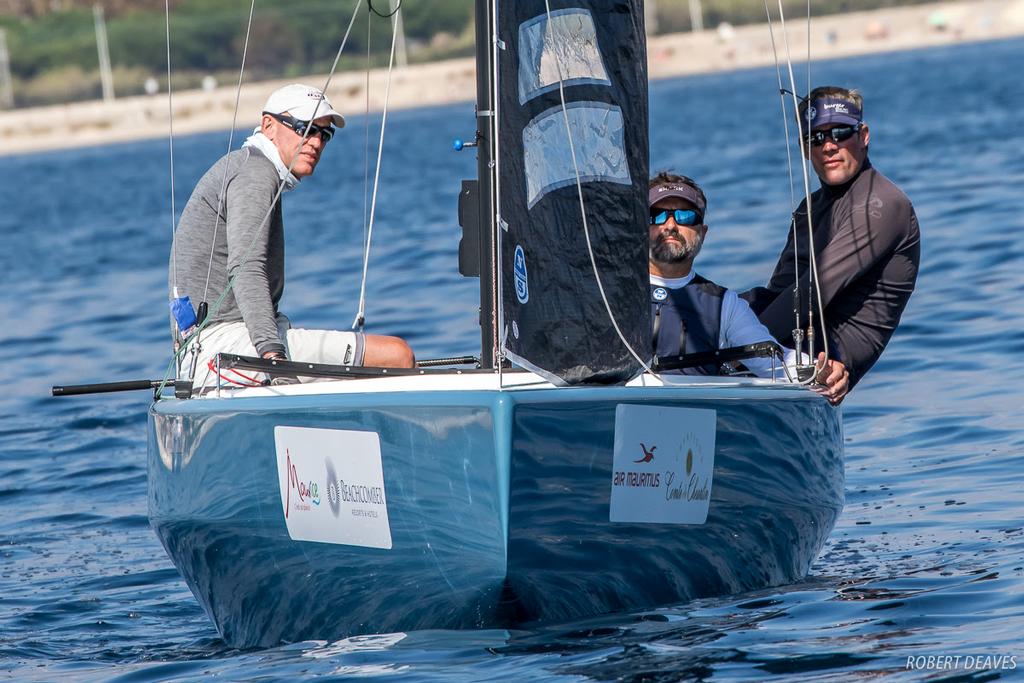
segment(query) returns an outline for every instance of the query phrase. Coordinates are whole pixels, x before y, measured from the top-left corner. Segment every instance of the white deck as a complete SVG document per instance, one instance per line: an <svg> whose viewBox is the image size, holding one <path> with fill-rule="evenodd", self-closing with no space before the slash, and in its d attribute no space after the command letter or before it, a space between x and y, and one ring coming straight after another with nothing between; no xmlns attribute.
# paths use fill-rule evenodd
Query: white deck
<svg viewBox="0 0 1024 683"><path fill-rule="evenodd" d="M399 375L388 377L332 379L287 385L244 388L224 388L206 393L200 399L248 398L278 396L297 396L366 393L480 391L503 391L516 392L556 388L553 384L533 373L519 371L499 373L464 372L454 370L444 373L429 373L422 375ZM714 392L731 389L756 389L757 394L766 391L803 392L809 390L802 386L767 379L677 375L654 375L644 374L627 383L626 387L688 387L705 389Z"/></svg>

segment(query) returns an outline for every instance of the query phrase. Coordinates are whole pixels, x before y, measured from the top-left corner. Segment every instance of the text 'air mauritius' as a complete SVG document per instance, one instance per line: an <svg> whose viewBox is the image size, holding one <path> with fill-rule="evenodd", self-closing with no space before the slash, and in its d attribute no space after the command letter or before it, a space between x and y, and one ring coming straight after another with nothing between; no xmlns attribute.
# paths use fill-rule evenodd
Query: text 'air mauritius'
<svg viewBox="0 0 1024 683"><path fill-rule="evenodd" d="M656 472L648 472L625 470L627 471L616 471L613 480L613 486L621 486L633 488L656 488L660 487L660 474ZM635 463L647 464L653 462L657 446L652 446L649 448L641 441L640 446L643 454L641 458L633 461Z"/></svg>

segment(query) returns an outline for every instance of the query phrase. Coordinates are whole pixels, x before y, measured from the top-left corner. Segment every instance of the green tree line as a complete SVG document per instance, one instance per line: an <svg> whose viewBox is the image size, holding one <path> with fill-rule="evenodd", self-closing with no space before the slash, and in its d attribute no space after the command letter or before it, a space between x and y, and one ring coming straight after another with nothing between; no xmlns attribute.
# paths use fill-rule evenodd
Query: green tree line
<svg viewBox="0 0 1024 683"><path fill-rule="evenodd" d="M360 68L365 65L369 48L371 64L386 63L391 37L391 20L369 12L366 0L311 0L260 0L253 13L246 63L246 80L301 75L329 70L355 9L357 14L345 48L341 68ZM0 28L5 29L17 105L90 98L99 96L98 57L92 7L80 6L36 16L0 15ZM203 75L212 74L224 83L236 80L246 39L250 4L233 0L186 0L175 4L170 14L170 58L175 88L195 86ZM164 11L129 9L106 16L109 51L117 94L141 94L146 78L156 77L164 88L167 68L166 22ZM402 16L411 60L421 61L472 53L472 0L403 1ZM383 15L389 12L388 0L374 0L373 6Z"/></svg>
<svg viewBox="0 0 1024 683"><path fill-rule="evenodd" d="M366 0L261 0L255 5L246 64L246 80L296 76L328 70L354 10L358 12L339 68L363 68L369 51L372 64L385 64L391 36L391 20L370 13ZM17 106L95 98L100 94L96 40L91 0L64 1L58 10L0 14L0 26L6 33ZM175 88L195 87L205 75L214 75L222 84L236 80L245 41L250 4L237 0L174 0L170 15L170 58ZM115 89L121 95L142 93L145 80L156 77L161 88L166 88L167 55L163 2L144 0L107 0L110 7L106 22ZM402 0L402 14L410 61L425 61L472 53L473 0ZM765 21L763 0L702 0L705 27L713 27L724 21L739 24ZM689 0L656 0L658 33L690 30ZM916 0L815 0L812 11L817 15L920 1ZM807 0L783 0L787 18L806 16ZM389 0L373 0L375 8L385 15L389 9Z"/></svg>

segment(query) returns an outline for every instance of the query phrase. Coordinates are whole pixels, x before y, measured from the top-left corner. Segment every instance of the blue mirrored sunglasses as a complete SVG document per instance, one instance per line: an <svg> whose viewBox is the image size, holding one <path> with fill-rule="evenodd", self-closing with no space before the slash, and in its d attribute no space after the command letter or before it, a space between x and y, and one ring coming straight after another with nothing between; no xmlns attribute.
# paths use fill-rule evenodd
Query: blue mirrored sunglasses
<svg viewBox="0 0 1024 683"><path fill-rule="evenodd" d="M307 137L306 131L309 130L309 137L319 135L322 141L326 143L333 137L335 130L332 126L321 126L309 121L304 121L288 115L276 114L269 112L263 112L281 123L291 129L297 134L302 137Z"/></svg>
<svg viewBox="0 0 1024 683"><path fill-rule="evenodd" d="M670 216L674 218L675 224L680 225L692 226L700 223L700 216L696 211L690 210L674 209L676 210L652 210L650 217L650 224L655 225L662 225L666 223Z"/></svg>

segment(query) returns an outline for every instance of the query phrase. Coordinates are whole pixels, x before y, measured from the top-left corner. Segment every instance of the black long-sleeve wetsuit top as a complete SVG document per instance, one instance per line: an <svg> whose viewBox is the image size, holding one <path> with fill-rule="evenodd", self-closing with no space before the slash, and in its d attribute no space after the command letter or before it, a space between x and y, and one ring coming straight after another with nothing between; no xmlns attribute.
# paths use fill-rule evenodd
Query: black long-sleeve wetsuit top
<svg viewBox="0 0 1024 683"><path fill-rule="evenodd" d="M829 349L849 369L851 389L876 362L894 332L915 285L920 261L920 236L918 222L911 203L904 193L865 160L860 172L846 184L835 186L824 185L811 196L815 248ZM798 267L794 263L794 236L792 230L767 287L758 287L741 294L773 335L784 344L793 346L795 268L800 268L801 328L806 329L809 288L809 261L806 200L794 212ZM819 308L814 306L816 328L821 335ZM823 350L819 335L816 350Z"/></svg>

